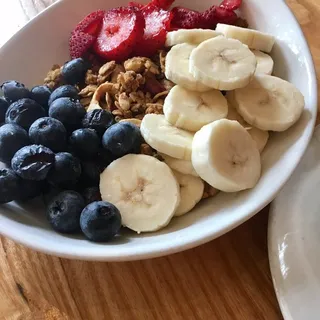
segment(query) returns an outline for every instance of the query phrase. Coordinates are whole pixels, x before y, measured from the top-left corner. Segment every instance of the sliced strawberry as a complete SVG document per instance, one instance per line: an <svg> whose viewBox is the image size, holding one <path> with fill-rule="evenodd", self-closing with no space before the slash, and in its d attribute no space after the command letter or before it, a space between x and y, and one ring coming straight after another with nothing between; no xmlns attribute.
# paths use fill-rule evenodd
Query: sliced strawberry
<svg viewBox="0 0 320 320"><path fill-rule="evenodd" d="M220 7L225 9L228 10L233 11L240 8L241 4L242 4L242 0L223 0L223 1L220 5Z"/></svg>
<svg viewBox="0 0 320 320"><path fill-rule="evenodd" d="M165 43L167 33L170 29L171 22L172 16L171 12L166 11L151 4L147 5L149 6L144 7L142 11L145 21L145 28L143 37L137 43L134 52L135 55L145 56L147 57L151 56L156 53L156 51L163 47Z"/></svg>
<svg viewBox="0 0 320 320"><path fill-rule="evenodd" d="M152 0L150 4L151 4L157 7L161 8L165 10L169 9L174 2L176 0Z"/></svg>
<svg viewBox="0 0 320 320"><path fill-rule="evenodd" d="M69 45L70 55L72 59L83 57L89 50L93 45L96 39L97 38L89 34L79 31L75 32L73 32L69 40Z"/></svg>
<svg viewBox="0 0 320 320"><path fill-rule="evenodd" d="M219 7L215 6L214 6L213 6L201 14L203 19L202 22L202 28L215 28L218 23L229 24L233 24L237 21L237 16L235 12Z"/></svg>
<svg viewBox="0 0 320 320"><path fill-rule="evenodd" d="M72 33L78 32L82 32L95 36L99 33L103 18L105 14L105 10L100 10L93 12L85 17L76 27Z"/></svg>
<svg viewBox="0 0 320 320"><path fill-rule="evenodd" d="M186 29L201 28L202 24L202 16L200 12L192 10L182 7L174 7L171 11L171 12L173 16L171 25L172 29L179 29L181 28Z"/></svg>
<svg viewBox="0 0 320 320"><path fill-rule="evenodd" d="M129 57L137 41L141 39L145 25L145 22L142 14L133 8L121 7L107 11L103 19L103 24L94 47L95 52L105 59L110 60L123 61Z"/></svg>

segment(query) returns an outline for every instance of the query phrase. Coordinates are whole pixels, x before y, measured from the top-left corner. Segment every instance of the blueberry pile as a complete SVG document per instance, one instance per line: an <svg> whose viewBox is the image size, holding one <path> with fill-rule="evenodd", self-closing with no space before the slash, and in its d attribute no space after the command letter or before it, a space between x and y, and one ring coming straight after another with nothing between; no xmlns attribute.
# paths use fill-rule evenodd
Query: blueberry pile
<svg viewBox="0 0 320 320"><path fill-rule="evenodd" d="M42 195L49 198L45 202L47 206L46 214L48 221L54 230L61 233L72 233L81 232L91 241L102 242L111 240L119 231L121 227L121 216L119 211L114 205L102 201L99 189L100 174L112 161L129 153L138 153L143 140L139 128L129 123L115 123L113 116L110 112L103 110L93 110L87 113L79 100L78 87L83 84L88 65L83 59L76 59L66 63L62 70L64 84L52 91L46 86L36 86L30 90L17 81L8 81L0 85L3 95L0 99L0 161L5 164L6 168L0 170L0 205L13 201L25 202Z"/></svg>

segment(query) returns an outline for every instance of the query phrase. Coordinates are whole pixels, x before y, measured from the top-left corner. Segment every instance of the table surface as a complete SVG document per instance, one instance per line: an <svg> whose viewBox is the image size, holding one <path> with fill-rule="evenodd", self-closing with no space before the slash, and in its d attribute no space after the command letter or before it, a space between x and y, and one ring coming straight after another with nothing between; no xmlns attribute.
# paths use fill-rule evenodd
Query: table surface
<svg viewBox="0 0 320 320"><path fill-rule="evenodd" d="M231 232L207 244L185 252L166 257L143 261L123 263L101 263L74 261L58 258L35 252L0 236L0 320L45 320L81 319L85 320L116 319L122 320L147 319L209 319L234 320L238 319L253 320L265 319L269 320L282 319L272 284L267 251L267 237L268 207L249 221ZM0 45L37 13L43 10L56 0L0 0L1 12L0 31ZM298 19L309 42L318 71L320 73L320 2L316 0L287 0L289 5Z"/></svg>

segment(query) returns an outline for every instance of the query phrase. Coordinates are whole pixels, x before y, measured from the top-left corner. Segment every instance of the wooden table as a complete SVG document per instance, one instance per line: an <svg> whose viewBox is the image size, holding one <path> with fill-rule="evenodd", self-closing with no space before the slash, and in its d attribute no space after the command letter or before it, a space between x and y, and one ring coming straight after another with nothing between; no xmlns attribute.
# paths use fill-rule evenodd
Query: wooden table
<svg viewBox="0 0 320 320"><path fill-rule="evenodd" d="M124 263L101 263L74 261L56 258L27 249L4 238L0 238L0 320L50 320L74 319L90 320L117 319L121 320L186 319L257 320L261 319L274 320L282 318L273 288L268 262L267 239L268 207L248 222L218 239L195 249L167 257L144 261ZM0 0L1 9L0 30L0 44L31 18L56 0ZM320 68L320 3L316 0L289 0L288 3L296 15L308 39L316 64Z"/></svg>

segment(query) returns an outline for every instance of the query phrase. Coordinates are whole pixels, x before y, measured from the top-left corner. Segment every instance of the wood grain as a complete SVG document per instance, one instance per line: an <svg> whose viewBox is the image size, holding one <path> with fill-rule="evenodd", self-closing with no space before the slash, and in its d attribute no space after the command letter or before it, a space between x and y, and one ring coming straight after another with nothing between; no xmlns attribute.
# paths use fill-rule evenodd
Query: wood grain
<svg viewBox="0 0 320 320"><path fill-rule="evenodd" d="M231 232L201 247L167 257L144 261L123 263L100 263L75 261L57 258L35 252L4 238L0 238L0 320L62 320L67 319L98 320L102 319L121 320L185 319L258 320L262 319L273 320L282 319L273 288L269 267L267 251L267 233L268 207L249 221ZM288 0L289 4L303 28L308 40L319 72L320 65L320 3L316 0ZM3 18L12 14L17 18L11 29L6 29L7 34L0 36L1 43L15 31L36 14L56 0L0 0ZM0 28L4 27L7 21L0 22Z"/></svg>

